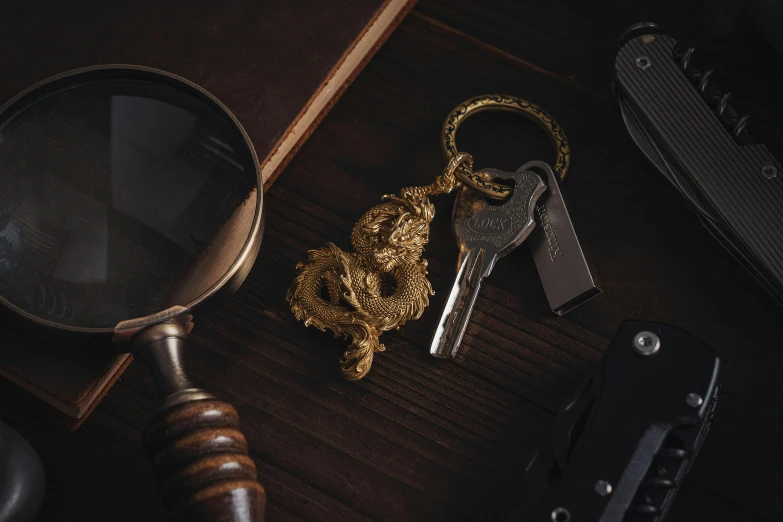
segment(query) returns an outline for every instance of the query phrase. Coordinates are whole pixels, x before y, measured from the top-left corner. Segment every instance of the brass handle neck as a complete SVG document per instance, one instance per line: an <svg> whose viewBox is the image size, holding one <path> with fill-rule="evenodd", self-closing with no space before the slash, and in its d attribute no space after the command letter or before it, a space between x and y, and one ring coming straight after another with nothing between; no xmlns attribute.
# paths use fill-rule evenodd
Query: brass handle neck
<svg viewBox="0 0 783 522"><path fill-rule="evenodd" d="M162 401L166 402L166 398L195 387L185 372L183 361L183 351L188 335L187 327L179 322L175 321L169 321L146 327L133 338L133 349L135 354L143 360L149 369L155 382L158 395Z"/></svg>

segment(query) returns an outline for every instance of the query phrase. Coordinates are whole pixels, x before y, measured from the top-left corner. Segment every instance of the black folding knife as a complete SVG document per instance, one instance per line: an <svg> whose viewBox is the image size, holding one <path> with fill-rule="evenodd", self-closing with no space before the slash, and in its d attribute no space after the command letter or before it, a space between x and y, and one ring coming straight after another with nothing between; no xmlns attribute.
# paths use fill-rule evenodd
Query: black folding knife
<svg viewBox="0 0 783 522"><path fill-rule="evenodd" d="M614 90L628 131L637 145L650 161L685 197L707 229L779 303L783 305L783 170L779 161L765 145L754 142L747 130L748 116L740 116L730 104L730 93L723 93L714 85L712 71L698 71L691 64L694 48L682 48L678 42L653 23L641 23L629 28L624 35L615 62Z"/></svg>
<svg viewBox="0 0 783 522"><path fill-rule="evenodd" d="M665 516L677 491L696 456L708 431L717 399L719 359L706 344L677 327L653 322L627 321L622 324L606 353L600 366L556 419L550 443L536 452L527 466L519 490L520 497L508 519L512 522L660 522Z"/></svg>

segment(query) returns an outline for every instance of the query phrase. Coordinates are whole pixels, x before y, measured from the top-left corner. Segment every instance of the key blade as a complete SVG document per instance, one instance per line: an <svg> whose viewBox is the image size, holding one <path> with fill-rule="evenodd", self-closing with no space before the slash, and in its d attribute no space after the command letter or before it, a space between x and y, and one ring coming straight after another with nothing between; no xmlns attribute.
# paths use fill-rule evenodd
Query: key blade
<svg viewBox="0 0 783 522"><path fill-rule="evenodd" d="M525 240L535 227L533 213L537 201L546 188L540 177L532 172L505 172L488 169L482 172L489 178L513 180L515 184L511 197L501 205L491 205L484 198L465 187L460 192L455 203L453 218L455 234L460 248L459 270L431 344L430 353L438 358L451 358L455 357L465 333L484 277L490 274L497 260L515 248Z"/></svg>
<svg viewBox="0 0 783 522"><path fill-rule="evenodd" d="M480 248L469 249L464 255L455 282L447 299L445 307L430 346L430 354L439 358L454 358L462 341L481 283L484 263L486 252Z"/></svg>

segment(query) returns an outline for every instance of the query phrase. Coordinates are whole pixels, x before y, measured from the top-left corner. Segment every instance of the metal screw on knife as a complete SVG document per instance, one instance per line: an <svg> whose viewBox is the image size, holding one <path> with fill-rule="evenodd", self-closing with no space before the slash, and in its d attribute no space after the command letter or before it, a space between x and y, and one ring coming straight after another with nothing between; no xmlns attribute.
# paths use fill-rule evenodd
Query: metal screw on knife
<svg viewBox="0 0 783 522"><path fill-rule="evenodd" d="M704 400L699 394L695 393L689 393L686 398L686 402L689 407L694 408L698 408L703 404Z"/></svg>
<svg viewBox="0 0 783 522"><path fill-rule="evenodd" d="M762 166L761 172L764 177L768 179L774 179L777 175L777 168L773 165L769 164Z"/></svg>
<svg viewBox="0 0 783 522"><path fill-rule="evenodd" d="M659 337L652 332L646 331L642 331L635 335L633 342L634 348L640 355L647 356L654 355L660 348L661 343Z"/></svg>
<svg viewBox="0 0 783 522"><path fill-rule="evenodd" d="M595 485L595 491L598 495L603 497L611 494L613 490L612 485L608 481L602 480L598 480Z"/></svg>
<svg viewBox="0 0 783 522"><path fill-rule="evenodd" d="M546 187L541 178L533 172L503 172L492 169L485 169L480 172L493 180L500 179L512 180L515 184L511 197L501 205L492 205L480 195L465 186L458 194L453 213L453 225L460 251L457 277L447 299L446 305L431 343L430 352L433 356L441 358L455 357L467 327L483 279L490 274L497 260L519 246L529 235L535 226L533 215L536 203Z"/></svg>
<svg viewBox="0 0 783 522"><path fill-rule="evenodd" d="M648 57L644 56L639 56L641 57L636 58L635 63L636 67L642 70L646 70L647 69L651 66L652 62L651 61Z"/></svg>

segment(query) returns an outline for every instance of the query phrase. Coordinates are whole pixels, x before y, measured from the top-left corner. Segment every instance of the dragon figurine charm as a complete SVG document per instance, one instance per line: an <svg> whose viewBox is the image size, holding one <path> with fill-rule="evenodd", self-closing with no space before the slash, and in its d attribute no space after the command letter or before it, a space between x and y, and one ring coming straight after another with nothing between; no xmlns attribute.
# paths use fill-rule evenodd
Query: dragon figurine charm
<svg viewBox="0 0 783 522"><path fill-rule="evenodd" d="M323 331L329 329L338 337L351 338L352 342L340 361L342 375L349 380L359 380L369 372L375 353L385 349L378 339L383 332L400 327L411 319L418 319L428 305L430 296L434 294L427 277L427 261L421 256L429 239L429 225L435 213L429 196L449 193L462 184L454 175L458 168L472 169L472 157L466 153L458 153L451 160L444 171L430 186L402 188L400 196L384 195L381 203L367 211L353 228L351 239L354 252L346 253L332 243L323 248L309 251L308 261L297 265L299 272L287 293L287 299L296 318Z"/></svg>

